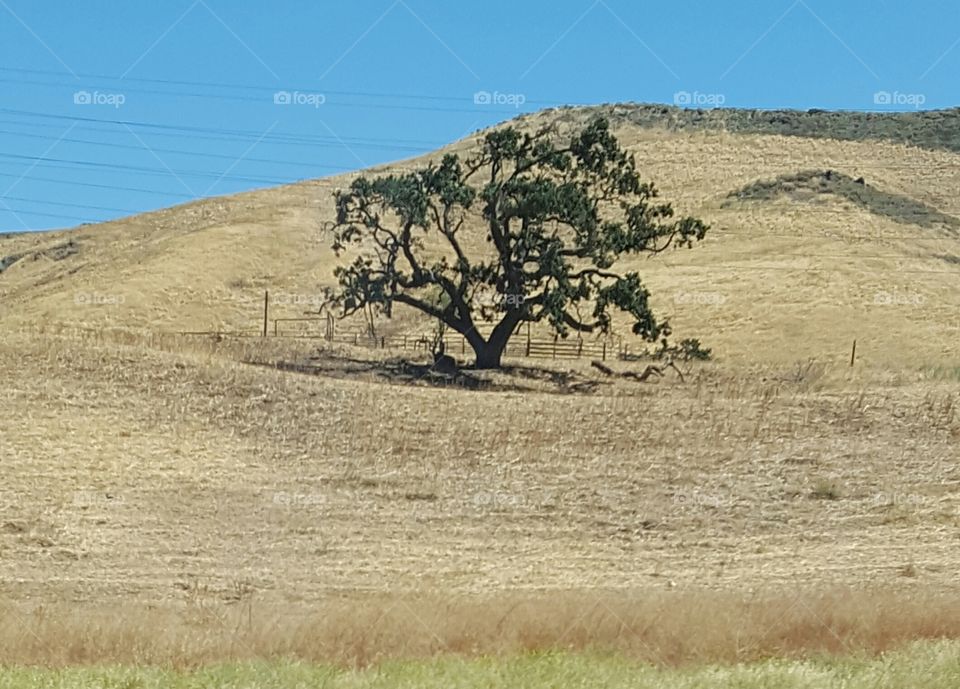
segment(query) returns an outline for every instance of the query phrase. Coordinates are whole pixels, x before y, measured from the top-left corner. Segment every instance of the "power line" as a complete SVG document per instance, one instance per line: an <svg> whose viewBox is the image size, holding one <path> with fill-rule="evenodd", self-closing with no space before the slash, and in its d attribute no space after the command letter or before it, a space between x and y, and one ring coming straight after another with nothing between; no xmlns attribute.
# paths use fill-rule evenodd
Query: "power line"
<svg viewBox="0 0 960 689"><path fill-rule="evenodd" d="M274 93L280 90L327 94L341 96L377 98L393 98L411 100L464 103L473 101L473 95L465 96L454 96L431 94L409 94L369 91L323 89L318 86L292 85L274 86L217 82L206 82L183 80L129 77L116 77L102 74L80 73L75 75L67 72L10 67L0 67L0 71L55 76L67 79L69 84L76 85L76 77L91 79L101 79L124 83L133 82L207 88L219 88ZM570 104L565 101L543 101L526 99L525 104L547 107L553 107Z"/></svg>
<svg viewBox="0 0 960 689"><path fill-rule="evenodd" d="M210 171L183 170L145 167L77 160L32 156L27 156L16 154L0 153L0 158L9 158L26 161L39 166L47 166L47 163L64 163L84 168L108 169L141 174L167 176L172 175L234 181L280 185L289 183L289 180L259 178L229 175ZM48 167L58 167L53 164Z"/></svg>
<svg viewBox="0 0 960 689"><path fill-rule="evenodd" d="M25 179L57 184L114 190L128 191L156 195L173 197L187 199L193 199L196 197L178 192L171 192L159 191L155 189L149 189L116 185L101 184L71 180L64 180L53 178L18 175L10 173L0 173L0 177L4 177L14 179Z"/></svg>
<svg viewBox="0 0 960 689"><path fill-rule="evenodd" d="M113 212L133 214L142 212L137 210L98 206L45 200L41 199L5 195L0 197L0 201L12 200L29 202L57 206L72 207Z"/></svg>
<svg viewBox="0 0 960 689"><path fill-rule="evenodd" d="M356 148L383 150L394 150L413 153L429 153L436 149L427 147L419 148L413 146L370 143L366 143L355 138L337 139L332 138L328 141L321 137L316 137L316 140L277 140L271 139L261 140L259 135L246 137L226 135L202 134L184 131L151 131L144 136L174 138L178 140L191 139L209 141L220 141L230 143L264 143L271 146L291 146L300 149L307 147L315 147L349 149ZM0 118L0 123L14 126L44 129L62 132L64 126L54 123L23 121L14 119ZM115 129L102 129L90 126L74 125L71 130L89 132L101 135L125 134L130 132L121 132ZM21 132L7 131L8 135L17 136L25 135ZM437 144L438 148L445 144ZM378 141L376 138L368 141Z"/></svg>
<svg viewBox="0 0 960 689"><path fill-rule="evenodd" d="M357 137L324 137L276 132L265 133L252 130L236 130L221 128L175 125L129 120L73 116L5 108L0 108L0 112L22 117L49 119L72 122L84 122L103 125L116 125L167 131L222 135L226 134L248 141L252 140L265 142L288 143L300 145L316 145L336 143L360 146L370 146L389 141ZM421 147L409 146L410 151L423 151ZM397 142L390 140L391 144Z"/></svg>
<svg viewBox="0 0 960 689"><path fill-rule="evenodd" d="M224 154L209 153L179 149L172 149L156 147L145 148L143 145L123 144L65 137L60 137L0 130L0 134L10 134L22 137L51 140L97 146L134 150L144 152L153 152L214 158L227 160L234 162L238 160L239 156ZM313 169L321 168L345 170L354 170L354 167L346 166L328 165L252 157L246 156L241 159L246 162L259 162L280 165L306 167Z"/></svg>
<svg viewBox="0 0 960 689"><path fill-rule="evenodd" d="M270 101L265 97L259 97L231 94L218 94L207 91L200 92L182 91L165 91L125 86L107 87L85 83L84 87L96 90L116 90L123 93L154 95L181 98L197 98L224 101L236 101L275 105L276 94L282 91L290 92L285 89L275 89ZM472 108L440 107L436 106L374 103L353 103L326 99L327 92L309 90L305 92L324 96L324 102L316 107L329 108L392 110L400 110L426 112L463 113L476 114L479 110L475 104ZM22 86L26 85L60 89L69 88L76 92L77 83L60 83L31 80L0 79L0 83L10 83ZM518 109L507 110L484 106L484 113L493 115L520 114ZM461 102L469 102L468 98L460 98ZM303 90L296 89L293 91L303 93Z"/></svg>
<svg viewBox="0 0 960 689"><path fill-rule="evenodd" d="M48 217L73 221L78 220L84 222L100 223L105 221L78 216L68 216L64 215L47 213L36 211L13 208L5 204L0 204L0 213L5 212L9 212L18 215L26 215Z"/></svg>

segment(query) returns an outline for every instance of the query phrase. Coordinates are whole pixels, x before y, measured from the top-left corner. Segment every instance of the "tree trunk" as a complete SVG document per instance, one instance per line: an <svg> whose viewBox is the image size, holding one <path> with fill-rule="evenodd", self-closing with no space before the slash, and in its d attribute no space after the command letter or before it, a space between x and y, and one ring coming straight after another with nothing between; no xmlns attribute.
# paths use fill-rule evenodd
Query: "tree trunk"
<svg viewBox="0 0 960 689"><path fill-rule="evenodd" d="M485 340L474 330L473 337L468 336L468 341L476 354L476 368L481 370L488 369L500 369L502 356L520 318L519 313L510 313L494 329L489 339Z"/></svg>
<svg viewBox="0 0 960 689"><path fill-rule="evenodd" d="M497 346L492 342L485 342L478 348L474 346L474 350L476 357L476 368L480 370L500 369L502 356L505 349L505 342Z"/></svg>

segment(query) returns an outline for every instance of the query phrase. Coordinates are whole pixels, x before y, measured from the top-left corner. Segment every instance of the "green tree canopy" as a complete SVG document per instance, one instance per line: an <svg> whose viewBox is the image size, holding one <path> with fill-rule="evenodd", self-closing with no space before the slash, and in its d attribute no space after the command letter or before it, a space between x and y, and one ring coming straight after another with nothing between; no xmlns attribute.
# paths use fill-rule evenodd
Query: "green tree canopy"
<svg viewBox="0 0 960 689"><path fill-rule="evenodd" d="M395 303L411 306L439 320L465 337L475 352L477 368L499 368L504 348L520 323L546 321L562 337L571 332L609 332L613 307L630 315L633 332L650 341L669 335L669 325L656 319L649 305L649 294L637 273L616 271L617 262L624 256L662 252L670 247L688 247L705 236L708 226L693 217L676 218L670 204L660 203L654 185L641 180L633 155L625 151L611 132L607 121L600 117L564 143L549 127L530 135L510 126L486 134L470 157L449 154L415 172L354 180L348 190L336 192L337 219L332 246L338 255L351 248L357 250L351 263L336 270L339 286L337 297L346 315L373 305L389 317ZM468 251L467 232L477 232L478 224L486 234L487 251ZM479 321L495 323L487 337L476 328Z"/></svg>

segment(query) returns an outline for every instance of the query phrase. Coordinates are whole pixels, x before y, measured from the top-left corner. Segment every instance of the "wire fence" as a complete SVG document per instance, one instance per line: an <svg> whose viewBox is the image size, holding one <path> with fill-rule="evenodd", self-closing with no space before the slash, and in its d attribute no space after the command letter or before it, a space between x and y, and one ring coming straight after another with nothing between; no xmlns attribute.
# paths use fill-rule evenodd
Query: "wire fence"
<svg viewBox="0 0 960 689"><path fill-rule="evenodd" d="M433 346L441 341L430 333L380 335L365 325L353 324L344 324L332 318L275 318L269 336L304 339L316 339L336 343L373 348L432 352ZM609 358L630 358L629 346L612 338L595 340L552 338L534 338L530 330L517 329L504 352L504 356L546 359L587 358L605 360ZM465 357L473 353L466 336L455 334L442 337L445 351L450 354Z"/></svg>
<svg viewBox="0 0 960 689"><path fill-rule="evenodd" d="M261 342L265 340L310 340L376 349L421 352L432 356L434 346L442 341L429 334L385 335L373 334L362 325L337 323L329 325L325 319L307 318L276 319L273 330L264 335L263 330L165 330L135 329L120 327L86 327L74 325L48 323L38 327L21 329L32 334L52 335L93 342L109 342L117 344L147 344L153 346L172 346L175 341L169 338L189 337L215 341L234 340L250 342ZM514 358L557 359L632 360L643 357L643 347L636 347L632 352L627 344L610 339L589 341L581 339L535 338L524 332L516 332L504 352L504 356ZM472 356L473 351L465 337L457 334L442 337L445 353L464 360ZM296 330L290 328L289 324L296 324ZM311 331L306 328L311 325L315 328ZM286 322L288 329L282 327Z"/></svg>

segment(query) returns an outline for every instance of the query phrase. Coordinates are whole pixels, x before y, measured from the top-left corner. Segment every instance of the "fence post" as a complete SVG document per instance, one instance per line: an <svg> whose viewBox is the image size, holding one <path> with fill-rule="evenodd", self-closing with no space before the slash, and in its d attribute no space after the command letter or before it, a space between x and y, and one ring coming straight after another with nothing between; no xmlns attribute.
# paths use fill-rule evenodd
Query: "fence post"
<svg viewBox="0 0 960 689"><path fill-rule="evenodd" d="M579 341L578 339L578 355L577 353L578 358L581 358L582 356L583 342L581 338Z"/></svg>
<svg viewBox="0 0 960 689"><path fill-rule="evenodd" d="M381 336L380 341L381 349L385 349L385 336Z"/></svg>
<svg viewBox="0 0 960 689"><path fill-rule="evenodd" d="M357 346L359 345L359 333L356 333L355 331L354 345Z"/></svg>
<svg viewBox="0 0 960 689"><path fill-rule="evenodd" d="M602 344L602 360L605 361L606 357L606 342L605 340Z"/></svg>
<svg viewBox="0 0 960 689"><path fill-rule="evenodd" d="M850 367L853 367L854 365L856 353L856 347L857 343L856 339L854 339L852 347L850 362Z"/></svg>
<svg viewBox="0 0 960 689"><path fill-rule="evenodd" d="M555 336L553 342L553 358L556 359L557 349L557 336Z"/></svg>
<svg viewBox="0 0 960 689"><path fill-rule="evenodd" d="M405 334L403 337L403 348L405 351L407 347L406 346L407 338Z"/></svg>
<svg viewBox="0 0 960 689"><path fill-rule="evenodd" d="M269 294L268 290L265 290L264 303L264 307L263 328L262 337L266 337L268 332L268 320L269 298Z"/></svg>

